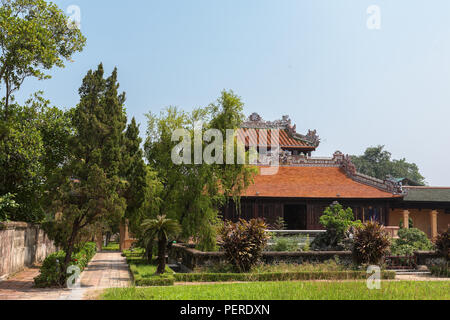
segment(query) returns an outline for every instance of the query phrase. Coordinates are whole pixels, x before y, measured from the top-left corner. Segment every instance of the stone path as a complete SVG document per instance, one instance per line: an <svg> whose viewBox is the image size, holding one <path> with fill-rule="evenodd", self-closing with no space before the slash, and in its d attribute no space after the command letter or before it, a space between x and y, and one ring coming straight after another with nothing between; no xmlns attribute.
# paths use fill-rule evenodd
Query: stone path
<svg viewBox="0 0 450 320"><path fill-rule="evenodd" d="M95 256L81 275L81 288L72 290L68 289L37 289L33 288L33 278L39 274L39 268L29 268L7 280L0 282L0 300L75 300L88 299L93 296L95 291L107 288L122 287L130 286L131 278L125 258L118 252L99 252Z"/></svg>

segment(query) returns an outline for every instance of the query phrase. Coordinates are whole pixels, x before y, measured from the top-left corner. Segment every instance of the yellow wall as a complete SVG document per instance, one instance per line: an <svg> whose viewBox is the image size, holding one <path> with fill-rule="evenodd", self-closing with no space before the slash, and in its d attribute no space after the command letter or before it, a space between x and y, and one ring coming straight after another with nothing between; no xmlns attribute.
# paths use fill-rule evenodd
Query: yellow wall
<svg viewBox="0 0 450 320"><path fill-rule="evenodd" d="M431 238L431 219L430 215L431 209L421 209L423 210L415 209L407 209L410 213L410 217L413 221L414 227L419 229L423 231ZM437 220L438 222L438 233L446 232L450 224L450 214L445 214L444 210L438 210ZM403 209L395 209L390 212L389 222L390 226L399 226L400 222L403 221Z"/></svg>

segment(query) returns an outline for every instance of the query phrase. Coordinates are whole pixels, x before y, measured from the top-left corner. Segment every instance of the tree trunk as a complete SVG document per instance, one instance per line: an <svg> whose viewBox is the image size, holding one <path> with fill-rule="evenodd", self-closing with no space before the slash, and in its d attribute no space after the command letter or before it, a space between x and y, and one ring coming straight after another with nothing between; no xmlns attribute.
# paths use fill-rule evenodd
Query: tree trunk
<svg viewBox="0 0 450 320"><path fill-rule="evenodd" d="M62 268L62 270L60 270L60 285L64 287L65 283L67 275L67 268L68 268L72 258L72 254L74 250L75 240L79 230L79 226L76 222L73 227L71 236L69 240L65 249L65 253L66 253Z"/></svg>
<svg viewBox="0 0 450 320"><path fill-rule="evenodd" d="M158 241L158 261L157 274L164 274L165 270L166 260L166 253L167 239L163 234Z"/></svg>
<svg viewBox="0 0 450 320"><path fill-rule="evenodd" d="M108 231L106 234L105 245L107 247L109 245L111 237L111 232Z"/></svg>
<svg viewBox="0 0 450 320"><path fill-rule="evenodd" d="M153 253L153 241L150 241L147 245L146 250L146 254L145 252L147 261L150 265L152 263Z"/></svg>

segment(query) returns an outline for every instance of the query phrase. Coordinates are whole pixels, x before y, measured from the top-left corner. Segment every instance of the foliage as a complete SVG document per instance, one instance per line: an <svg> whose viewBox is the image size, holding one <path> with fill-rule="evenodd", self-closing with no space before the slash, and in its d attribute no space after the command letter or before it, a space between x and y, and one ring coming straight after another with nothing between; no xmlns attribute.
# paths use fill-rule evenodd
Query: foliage
<svg viewBox="0 0 450 320"><path fill-rule="evenodd" d="M341 250L348 247L345 242L349 237L350 230L361 225L359 220L355 221L353 213L351 208L344 209L342 205L336 202L325 209L324 213L319 220L326 230L326 233L321 234L315 238L311 246L313 250Z"/></svg>
<svg viewBox="0 0 450 320"><path fill-rule="evenodd" d="M367 222L362 226L357 228L354 236L353 255L354 260L358 265L365 264L377 265L382 263L383 259L389 250L390 243L390 239L383 226L382 226L376 222Z"/></svg>
<svg viewBox="0 0 450 320"><path fill-rule="evenodd" d="M3 196L0 196L0 221L4 221L8 220L8 212L10 209L17 208L18 206L14 199L14 195L10 193L8 193Z"/></svg>
<svg viewBox="0 0 450 320"><path fill-rule="evenodd" d="M415 228L414 227L413 219L410 216L408 220L409 225L409 229ZM404 220L400 221L399 226L402 230L404 227L404 221L402 221Z"/></svg>
<svg viewBox="0 0 450 320"><path fill-rule="evenodd" d="M450 261L450 227L446 232L442 233L435 239L435 243L436 249L439 255L446 259L448 261Z"/></svg>
<svg viewBox="0 0 450 320"><path fill-rule="evenodd" d="M84 231L95 232L94 227L106 219L118 221L123 215L126 207L126 201L122 196L122 191L126 183L120 178L120 172L122 157L122 139L126 124L126 117L124 107L125 93L118 93L117 70L115 69L109 77L105 79L101 63L95 71L89 71L85 77L79 91L80 97L80 102L75 109L70 112L71 120L75 132L70 138L67 159L59 172L53 176L54 188L49 197L52 201L53 216L44 225L57 245L63 248L66 253L65 264L69 263L74 246L81 241Z"/></svg>
<svg viewBox="0 0 450 320"><path fill-rule="evenodd" d="M152 201L153 209L149 218L153 217L157 214L166 214L170 218L178 220L183 228L181 236L185 240L190 239L195 241L200 249L204 251L216 251L217 226L219 209L231 198L237 198L248 185L252 182L255 169L244 165L228 165L219 163L193 163L193 158L189 150L182 150L184 155L188 160L181 163L173 163L172 156L173 150L177 150L178 142L172 140L172 133L179 129L186 129L186 135L181 142L189 145L190 150L194 150L195 132L199 136L204 134L209 128L218 129L225 138L227 129L234 129L238 128L244 117L242 112L243 104L238 96L231 92L224 91L216 103L204 108L194 109L190 114L171 106L158 116L151 113L147 115L148 120L147 139L145 143L145 155L152 170L156 173L156 177L161 186L156 188L157 193ZM227 157L226 143L223 150L213 150L210 154L216 156L222 154ZM206 153L207 142L201 140L196 142L203 147ZM235 138L233 152L236 152L237 143ZM197 123L203 121L201 128Z"/></svg>
<svg viewBox="0 0 450 320"><path fill-rule="evenodd" d="M292 263L280 262L271 264L261 263L257 264L251 269L250 273L272 273L295 272L306 271L310 272L317 271L315 272L334 271L344 271L349 270L348 266L344 265L337 259L331 260L321 263L317 263L303 262L300 264L296 263ZM222 263L218 263L211 265L206 265L201 267L197 267L194 271L194 273L233 273L232 266Z"/></svg>
<svg viewBox="0 0 450 320"><path fill-rule="evenodd" d="M66 282L69 275L64 271L68 269L64 266L64 261L66 254L64 251L58 251L46 257L40 269L40 273L34 280L35 286L40 288L51 287L62 287L66 285ZM96 247L95 243L87 243L82 246L72 254L69 266L72 265L79 267L80 271L83 271L96 252Z"/></svg>
<svg viewBox="0 0 450 320"><path fill-rule="evenodd" d="M447 261L446 263L438 264L429 267L429 268L432 275L437 277L450 278L450 265Z"/></svg>
<svg viewBox="0 0 450 320"><path fill-rule="evenodd" d="M43 70L50 70L53 66L64 67L65 60L70 60L74 53L82 50L86 41L79 29L68 23L68 17L55 4L40 0L1 0L0 13L0 86L3 84L6 92L4 101L2 119L7 120L9 116L9 104L12 93L20 88L25 79L32 76L40 80L51 77L45 74Z"/></svg>
<svg viewBox="0 0 450 320"><path fill-rule="evenodd" d="M384 149L384 146L380 145L379 146L367 148L363 156L352 156L352 161L359 172L382 180L389 178L387 177L402 178L407 178L421 185L425 185L425 178L420 174L418 166L413 163L408 163L406 159L396 160L391 160L392 154Z"/></svg>
<svg viewBox="0 0 450 320"><path fill-rule="evenodd" d="M66 158L67 150L67 141L72 131L70 121L69 114L49 105L49 101L42 98L41 93L37 93L22 106L15 104L10 105L8 121L0 134L0 191L0 195L11 193L15 194L15 200L20 206L14 208L10 207L7 211L9 219L16 221L35 222L41 221L44 216L44 208L48 207L46 193L51 191L52 186L51 179L54 173L59 171Z"/></svg>
<svg viewBox="0 0 450 320"><path fill-rule="evenodd" d="M432 250L433 245L425 233L415 227L410 229L400 229L398 233L399 239L393 239L390 250L392 255L412 255L416 251L423 251Z"/></svg>
<svg viewBox="0 0 450 320"><path fill-rule="evenodd" d="M129 263L131 272L133 277L133 281L134 285L139 286L164 286L173 285L174 283L173 271L169 267L165 267L165 274L157 274L156 269L157 271L157 261L152 261L152 264L148 264L147 261L140 258L129 258L128 263Z"/></svg>
<svg viewBox="0 0 450 320"><path fill-rule="evenodd" d="M266 231L267 227L263 220L255 219L248 221L242 219L236 223L226 221L220 231L220 239L219 243L229 263L233 265L238 272L248 272L258 261L262 255L264 248L267 244L269 237Z"/></svg>
<svg viewBox="0 0 450 320"><path fill-rule="evenodd" d="M166 260L166 252L168 240L172 237L178 235L181 231L181 227L177 221L171 219L167 219L165 215L159 216L159 215L154 219L148 219L143 222L142 227L144 231L144 239L146 239L146 243L152 243L156 239L158 243L158 267L156 271L157 274L162 274L165 272ZM147 250L151 250L151 248L147 248Z"/></svg>
<svg viewBox="0 0 450 320"><path fill-rule="evenodd" d="M104 251L119 251L119 243L115 242L109 242L107 246L103 246L102 249Z"/></svg>
<svg viewBox="0 0 450 320"><path fill-rule="evenodd" d="M344 280L367 279L368 275L365 271L292 271L290 272L275 272L253 273L199 273L175 274L175 280L179 282L215 282L238 281L250 282L257 281L285 281L289 280L293 281L330 280ZM395 278L395 273L385 271L382 275L383 279L391 279Z"/></svg>
<svg viewBox="0 0 450 320"><path fill-rule="evenodd" d="M160 300L164 301L171 300L221 300L225 301L234 300L360 300L446 300L450 299L450 293L448 289L448 284L444 281L390 281L384 282L380 290L368 290L366 281L316 281L306 282L286 281L284 282L267 282L215 284L211 285L177 286L162 288L123 288L109 289L103 294L103 299L110 300Z"/></svg>
<svg viewBox="0 0 450 320"><path fill-rule="evenodd" d="M273 230L285 230L287 229L287 225L283 217L281 216L280 215L272 225Z"/></svg>
<svg viewBox="0 0 450 320"><path fill-rule="evenodd" d="M282 237L278 237L273 239L275 242L275 244L269 247L271 251L280 252L293 252L298 251L299 248L298 243L298 239L296 238Z"/></svg>

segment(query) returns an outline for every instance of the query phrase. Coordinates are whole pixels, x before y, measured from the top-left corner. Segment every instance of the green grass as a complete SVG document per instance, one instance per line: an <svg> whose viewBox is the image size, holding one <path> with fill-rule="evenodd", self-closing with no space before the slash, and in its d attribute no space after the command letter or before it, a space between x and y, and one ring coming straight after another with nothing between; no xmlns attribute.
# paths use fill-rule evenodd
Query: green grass
<svg viewBox="0 0 450 320"><path fill-rule="evenodd" d="M392 282L382 282L380 290L368 290L365 281L351 281L347 282L265 282L185 286L141 288L131 288L109 289L101 297L106 300L432 300L436 299L445 300L450 300L450 282L446 281L438 282L416 282L412 281Z"/></svg>
<svg viewBox="0 0 450 320"><path fill-rule="evenodd" d="M119 251L119 243L117 242L110 242L109 241L108 246L104 246L102 247L102 251Z"/></svg>

